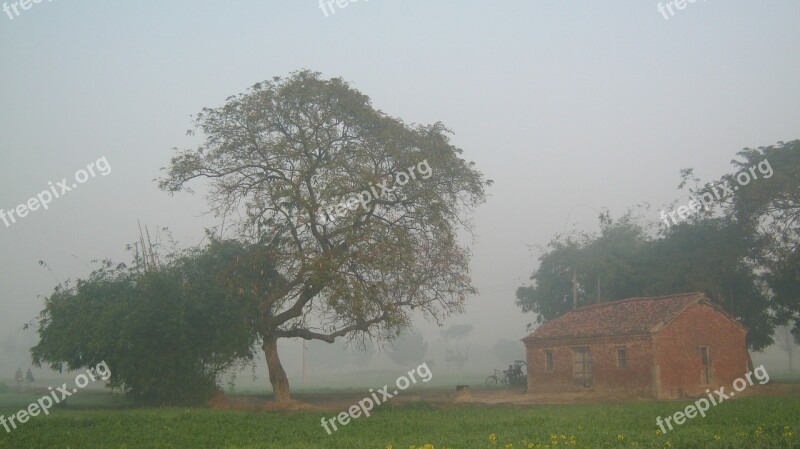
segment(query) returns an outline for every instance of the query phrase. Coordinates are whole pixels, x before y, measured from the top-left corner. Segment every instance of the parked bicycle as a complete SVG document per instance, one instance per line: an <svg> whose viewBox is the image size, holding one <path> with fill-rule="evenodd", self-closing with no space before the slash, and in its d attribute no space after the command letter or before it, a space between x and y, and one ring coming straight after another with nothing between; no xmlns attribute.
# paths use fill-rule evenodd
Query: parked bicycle
<svg viewBox="0 0 800 449"><path fill-rule="evenodd" d="M494 370L494 374L490 375L485 382L486 387L495 387L501 384L514 388L519 387L527 388L526 362L520 360L516 360L513 365L509 365L508 370Z"/></svg>
<svg viewBox="0 0 800 449"><path fill-rule="evenodd" d="M493 375L491 375L486 379L485 384L488 387L494 387L501 383L505 384L506 380L503 370L499 370L495 369Z"/></svg>

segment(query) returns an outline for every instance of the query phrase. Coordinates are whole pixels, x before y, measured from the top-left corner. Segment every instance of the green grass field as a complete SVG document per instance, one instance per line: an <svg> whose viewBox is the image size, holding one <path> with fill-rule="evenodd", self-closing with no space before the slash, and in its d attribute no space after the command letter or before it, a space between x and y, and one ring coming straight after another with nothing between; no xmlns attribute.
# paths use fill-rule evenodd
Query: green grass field
<svg viewBox="0 0 800 449"><path fill-rule="evenodd" d="M54 409L49 416L37 416L10 433L0 427L0 448L17 449L200 448L254 449L259 448L379 449L506 448L770 448L800 448L797 432L800 428L800 397L755 397L726 402L712 408L706 418L696 417L666 435L657 435L655 417L669 415L685 407L688 401L643 402L628 404L547 405L526 407L472 405L436 407L427 403L383 404L369 418L361 417L329 436L319 424L323 416L333 417L334 413L266 412L170 408L130 408L121 403L111 404L107 394L85 394L74 398L66 408ZM8 416L36 399L36 395L20 393L0 394L0 414Z"/></svg>

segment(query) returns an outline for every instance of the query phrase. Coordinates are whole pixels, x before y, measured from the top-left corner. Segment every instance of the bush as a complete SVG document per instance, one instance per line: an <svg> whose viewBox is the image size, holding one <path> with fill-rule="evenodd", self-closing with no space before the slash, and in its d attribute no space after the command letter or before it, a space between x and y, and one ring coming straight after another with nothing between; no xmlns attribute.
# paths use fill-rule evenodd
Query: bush
<svg viewBox="0 0 800 449"><path fill-rule="evenodd" d="M40 342L33 349L33 360L38 365L45 363L55 370L78 370L105 361L111 370L110 387L123 389L131 400L153 404L202 404L217 392L220 373L241 363L252 360L256 334L244 324L248 304L254 303L246 292L229 287L225 281L226 271L245 250L235 242L215 242L206 248L183 252L165 265L143 269L136 265L132 269L123 264L114 267L108 262L87 279L57 288L47 300L39 322Z"/></svg>

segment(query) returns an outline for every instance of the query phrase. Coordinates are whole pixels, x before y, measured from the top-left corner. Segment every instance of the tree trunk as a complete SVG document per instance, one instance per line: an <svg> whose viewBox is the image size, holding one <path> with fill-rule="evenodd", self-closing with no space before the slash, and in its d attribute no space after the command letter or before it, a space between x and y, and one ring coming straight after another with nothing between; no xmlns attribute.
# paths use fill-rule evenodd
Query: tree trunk
<svg viewBox="0 0 800 449"><path fill-rule="evenodd" d="M271 337L265 337L263 346L262 347L265 353L269 373L269 377L273 390L274 401L281 403L285 403L291 401L288 378L283 368L278 354L277 343L277 338Z"/></svg>

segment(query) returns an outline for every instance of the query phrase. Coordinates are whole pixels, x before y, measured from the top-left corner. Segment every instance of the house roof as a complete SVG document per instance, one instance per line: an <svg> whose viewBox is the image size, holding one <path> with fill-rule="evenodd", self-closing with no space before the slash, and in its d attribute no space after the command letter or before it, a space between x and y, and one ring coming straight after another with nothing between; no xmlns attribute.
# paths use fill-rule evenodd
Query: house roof
<svg viewBox="0 0 800 449"><path fill-rule="evenodd" d="M653 334L665 326L692 305L702 302L716 309L738 324L738 322L709 301L703 293L694 292L665 296L632 298L581 307L543 324L522 341L527 341L548 339L601 337L608 336Z"/></svg>

